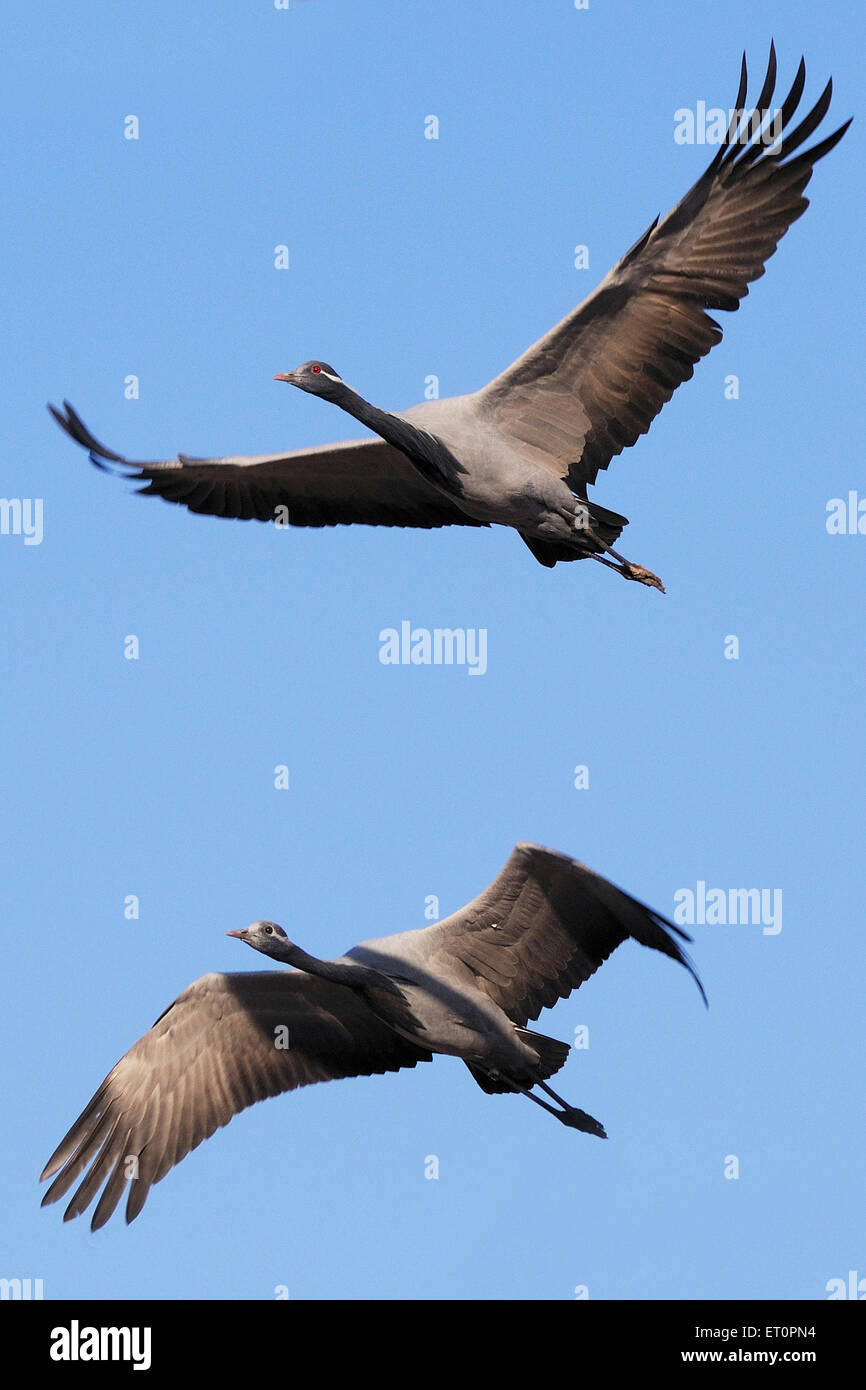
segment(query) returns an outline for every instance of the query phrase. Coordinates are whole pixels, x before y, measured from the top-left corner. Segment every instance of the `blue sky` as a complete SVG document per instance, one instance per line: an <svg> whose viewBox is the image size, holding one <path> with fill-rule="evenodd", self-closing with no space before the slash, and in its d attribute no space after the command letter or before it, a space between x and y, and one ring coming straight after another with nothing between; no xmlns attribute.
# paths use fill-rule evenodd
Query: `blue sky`
<svg viewBox="0 0 866 1390"><path fill-rule="evenodd" d="M729 1298L825 1298L827 1280L866 1270L862 1209L864 536L827 534L829 499L866 496L860 413L864 349L853 293L861 272L864 17L801 3L606 3L336 1L152 4L8 7L3 80L8 124L4 251L11 303L4 361L4 497L44 500L42 544L0 535L5 584L3 705L4 1137L3 1277L43 1278L45 1297L265 1298L487 1298ZM593 496L631 518L624 552L663 576L665 597L582 563L544 570L511 531L290 530L193 516L99 474L50 421L44 403L69 397L99 438L135 458L262 452L356 435L334 407L271 382L273 374L320 355L375 403L398 410L420 399L431 374L445 396L480 387L583 298L657 214L669 210L714 153L673 140L677 108L733 103L743 47L758 91L772 35L785 91L804 52L810 105L832 73L835 99L822 133L859 118L810 183L811 201L713 351L633 450L613 462ZM538 1026L564 1040L585 1024L591 1041L559 1073L558 1090L606 1124L607 1143L565 1130L518 1097L489 1097L449 1058L410 1073L310 1088L247 1110L158 1185L132 1228L116 1218L98 1235L39 1206L38 1171L111 1066L197 975L258 964L224 931L270 916L315 955L334 956L361 938L421 925L428 894L448 913L484 888L521 838L573 854L670 916L683 890L779 889L782 925L696 923L693 954L711 1000L707 1013L685 971L630 944ZM378 633L402 623L487 630L487 670L381 664ZM289 269L274 268L275 246L289 246ZM589 269L574 268L574 246L588 246Z"/></svg>

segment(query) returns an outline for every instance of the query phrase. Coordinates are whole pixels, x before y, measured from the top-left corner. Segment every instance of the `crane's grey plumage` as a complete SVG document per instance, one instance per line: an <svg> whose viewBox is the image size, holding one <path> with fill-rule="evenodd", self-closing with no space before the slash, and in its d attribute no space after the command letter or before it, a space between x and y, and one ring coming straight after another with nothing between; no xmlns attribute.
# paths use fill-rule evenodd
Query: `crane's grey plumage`
<svg viewBox="0 0 866 1390"><path fill-rule="evenodd" d="M263 920L230 935L295 968L289 971L205 975L187 988L113 1069L47 1163L41 1178L55 1178L42 1203L56 1202L84 1174L63 1219L79 1216L102 1188L90 1226L95 1230L107 1222L132 1177L126 1210L127 1222L139 1214L152 1184L218 1128L255 1101L316 1082L399 1070L442 1053L462 1058L479 1085L488 1093L523 1093L567 1125L604 1138L600 1122L561 1099L545 1082L565 1063L570 1045L528 1030L525 1024L585 981L629 936L685 965L705 995L693 965L674 938L690 939L677 927L577 861L530 843L517 846L499 875L479 897L443 921L424 928L361 943L337 961L319 961L293 944L277 924ZM559 1110L530 1092L536 1084L560 1106Z"/></svg>
<svg viewBox="0 0 866 1390"><path fill-rule="evenodd" d="M195 458L184 455L167 462L132 462L99 443L67 401L64 412L49 407L58 422L100 468L118 464L146 483L140 490L203 513L311 527L350 523L421 527L500 524L515 527L542 565L593 557L631 579L662 589L659 578L612 549L628 519L586 499L586 488L622 449L635 443L676 389L723 334L707 309L736 310L789 226L809 205L803 194L815 165L841 138L850 122L795 158L791 158L827 113L832 81L803 121L789 129L806 81L803 59L770 137L744 108L748 77L744 56L737 100L726 138L705 173L662 222L657 219L589 297L485 388L472 394L425 402L399 414L380 410L362 398L326 363L314 360L276 378L333 401L380 437L253 457ZM768 112L775 88L776 56L771 43L767 74L755 110Z"/></svg>

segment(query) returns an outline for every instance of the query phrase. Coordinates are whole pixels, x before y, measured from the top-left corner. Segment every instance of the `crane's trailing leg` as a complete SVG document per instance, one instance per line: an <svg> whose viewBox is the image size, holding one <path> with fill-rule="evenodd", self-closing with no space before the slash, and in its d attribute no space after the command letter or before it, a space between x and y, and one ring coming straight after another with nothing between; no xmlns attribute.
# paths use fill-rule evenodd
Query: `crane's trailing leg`
<svg viewBox="0 0 866 1390"><path fill-rule="evenodd" d="M664 593L665 589L660 579L652 572L644 568L623 560L617 555L618 563L597 554L591 554L589 558L593 559L612 568L623 577L643 583Z"/></svg>
<svg viewBox="0 0 866 1390"><path fill-rule="evenodd" d="M565 1125L602 1138L607 1137L604 1127L591 1116L578 1108L572 1107L554 1092L543 1082L537 1082L563 1108L558 1110L534 1094L530 1090L515 1083L515 1089L556 1117Z"/></svg>
<svg viewBox="0 0 866 1390"><path fill-rule="evenodd" d="M621 555L605 542L591 524L591 514L586 503L579 501L574 509L574 529L592 540L612 559L596 554L592 555L593 558L615 570L627 579L643 583L664 593L664 586L658 576L644 567L634 564Z"/></svg>
<svg viewBox="0 0 866 1390"><path fill-rule="evenodd" d="M604 1127L593 1117L578 1108L572 1107L543 1081L539 1081L539 1085L550 1097L563 1107L563 1113L553 1111L562 1122L568 1126L576 1128L603 1138L607 1137Z"/></svg>

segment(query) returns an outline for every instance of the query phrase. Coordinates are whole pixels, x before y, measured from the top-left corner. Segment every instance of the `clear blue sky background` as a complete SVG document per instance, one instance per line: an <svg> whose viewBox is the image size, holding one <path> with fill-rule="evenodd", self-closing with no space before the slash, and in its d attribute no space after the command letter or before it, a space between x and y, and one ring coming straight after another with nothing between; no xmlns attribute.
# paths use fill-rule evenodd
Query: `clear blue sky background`
<svg viewBox="0 0 866 1390"><path fill-rule="evenodd" d="M4 268L12 290L3 368L3 496L45 499L42 545L0 535L4 588L2 916L5 941L2 1276L43 1278L46 1297L270 1298L280 1284L294 1297L571 1298L580 1284L595 1298L824 1297L827 1280L866 1270L863 1224L863 646L866 537L826 534L827 500L866 488L862 448L863 17L854 6L646 3L390 0L166 4L6 7L3 78L7 131ZM44 402L69 397L98 436L135 458L290 449L359 433L335 408L271 382L272 374L321 355L375 403L398 409L420 399L429 373L446 396L480 387L586 295L653 218L683 195L715 151L673 141L676 108L733 103L744 46L757 91L774 35L784 92L805 52L809 105L832 72L837 89L824 134L855 113L852 131L814 174L811 201L713 352L640 442L603 475L595 497L632 517L623 549L664 577L665 597L585 563L543 570L511 531L290 530L196 517L100 475L49 420ZM631 944L539 1026L564 1040L587 1024L591 1046L569 1058L558 1088L608 1126L608 1143L565 1130L520 1098L484 1096L458 1062L308 1089L248 1110L165 1178L132 1228L117 1218L98 1235L38 1205L37 1172L108 1070L186 984L208 970L253 969L259 962L223 932L267 915L323 957L370 936L423 924L425 895L437 894L443 916L481 891L524 837L575 855L670 915L679 888L781 888L783 927L696 925L693 952L711 1000L707 1014L686 972ZM378 633L402 621L488 630L488 671L380 665ZM140 895L140 919L124 920L125 895ZM290 270L273 268L277 244L290 246ZM139 636L140 660L123 659L126 635ZM272 786L279 763L290 767L290 791ZM139 141L122 138L128 114L140 118ZM575 245L589 246L589 270L572 266ZM140 377L140 399L123 399L128 374ZM573 787L575 765L589 766L589 789ZM439 116L439 141L423 138L429 114Z"/></svg>

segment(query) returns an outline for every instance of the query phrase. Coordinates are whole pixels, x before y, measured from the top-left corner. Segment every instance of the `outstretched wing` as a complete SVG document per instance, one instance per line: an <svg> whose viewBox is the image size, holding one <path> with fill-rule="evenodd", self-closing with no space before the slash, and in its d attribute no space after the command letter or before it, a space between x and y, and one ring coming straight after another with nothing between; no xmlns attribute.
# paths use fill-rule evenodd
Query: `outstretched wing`
<svg viewBox="0 0 866 1390"><path fill-rule="evenodd" d="M138 462L125 459L96 440L69 403L64 401L65 412L48 405L55 420L73 440L87 450L93 463L106 471L131 470L131 477L146 481L140 492L187 506L191 511L232 518L288 521L290 525L316 527L352 523L429 528L451 525L486 525L464 514L447 496L428 484L401 452L377 437L340 442L282 454L206 459L179 455L175 461Z"/></svg>
<svg viewBox="0 0 866 1390"><path fill-rule="evenodd" d="M684 965L694 977L705 1003L707 999L692 962L674 938L691 939L672 923L575 859L533 844L519 844L495 880L476 899L441 922L411 934L417 938L415 958L423 954L435 976L469 972L475 982L519 1027L576 989L598 969L618 945L629 938L660 951Z"/></svg>
<svg viewBox="0 0 866 1390"><path fill-rule="evenodd" d="M378 1020L352 990L298 970L205 975L188 987L115 1066L47 1163L40 1180L55 1176L42 1205L57 1201L86 1173L64 1214L64 1221L81 1214L103 1187L90 1227L96 1231L110 1218L131 1178L126 1214L128 1223L138 1215L152 1185L234 1115L259 1100L306 1085L339 1078L389 1072L431 1060L431 1053L401 1038Z"/></svg>
<svg viewBox="0 0 866 1390"><path fill-rule="evenodd" d="M789 226L809 205L803 194L816 162L839 142L850 121L797 158L789 158L815 130L829 108L833 82L829 82L815 107L793 131L788 126L804 89L805 67L802 58L790 93L765 130L742 109L748 81L744 56L735 112L726 138L706 172L660 224L658 218L587 299L478 394L480 406L502 431L533 450L533 456L579 492L626 447L636 443L680 383L692 377L695 363L722 338L722 330L705 309L736 310ZM767 75L755 109L769 113L776 77L776 52L771 44Z"/></svg>

